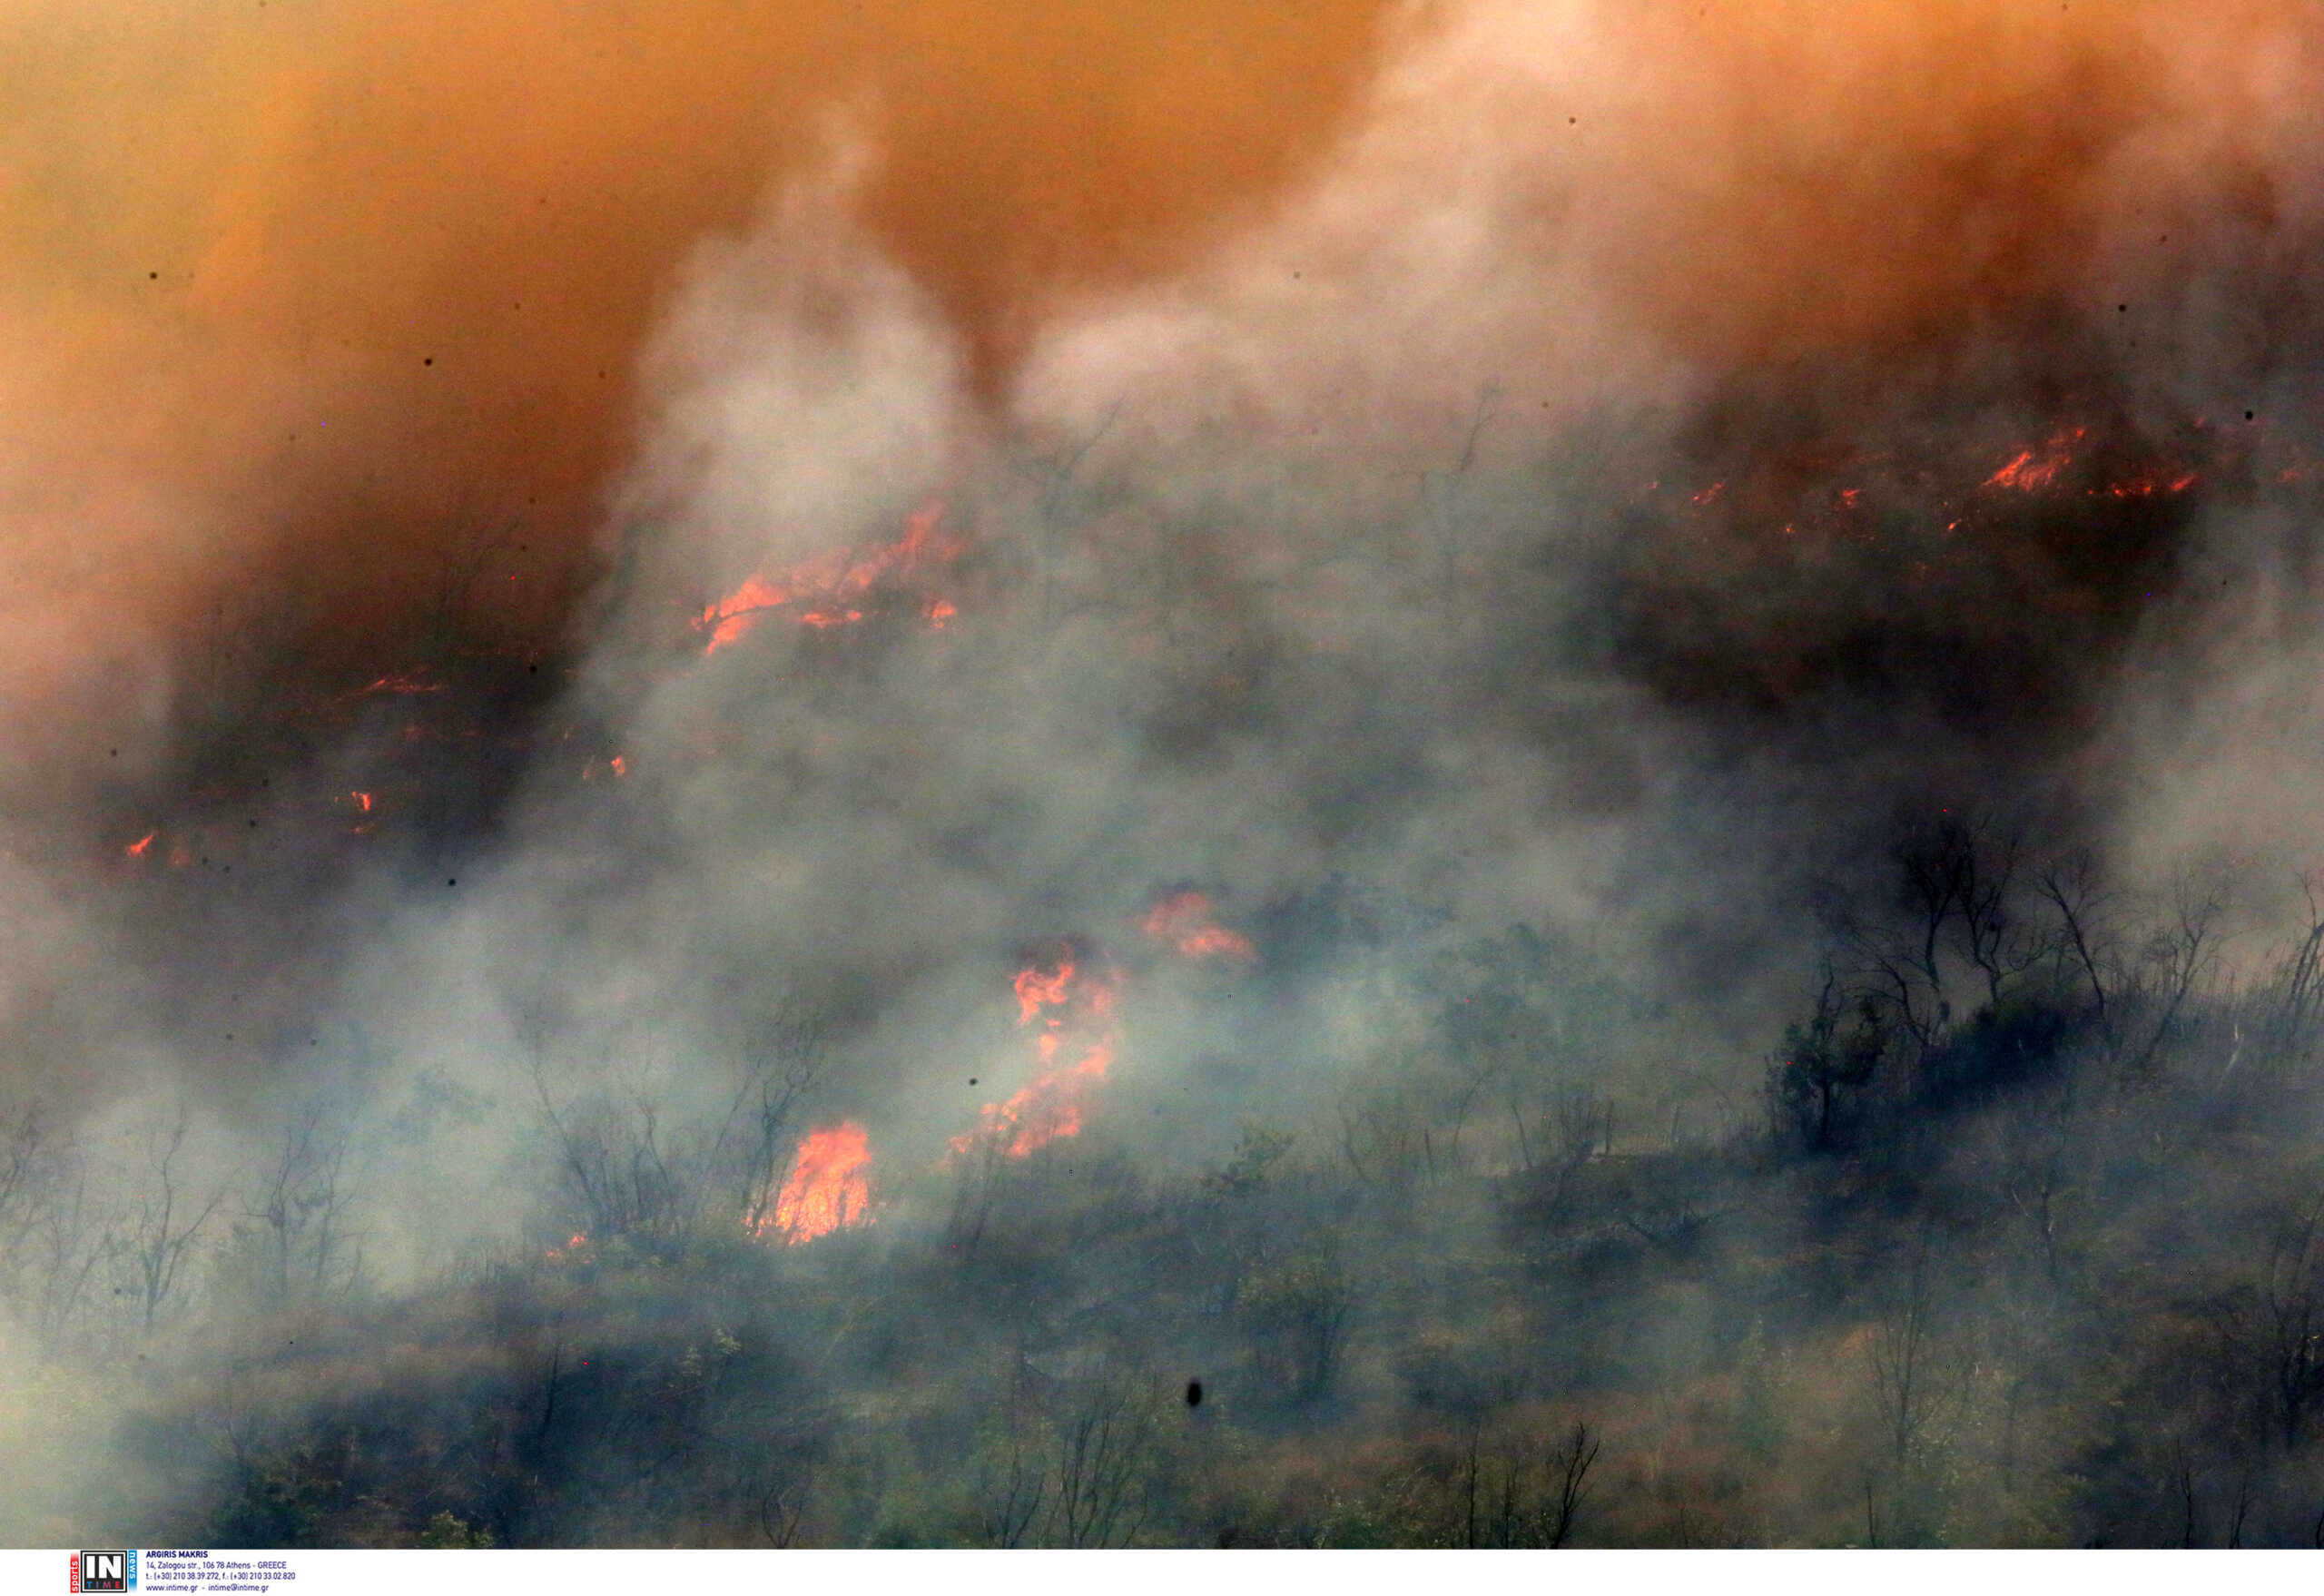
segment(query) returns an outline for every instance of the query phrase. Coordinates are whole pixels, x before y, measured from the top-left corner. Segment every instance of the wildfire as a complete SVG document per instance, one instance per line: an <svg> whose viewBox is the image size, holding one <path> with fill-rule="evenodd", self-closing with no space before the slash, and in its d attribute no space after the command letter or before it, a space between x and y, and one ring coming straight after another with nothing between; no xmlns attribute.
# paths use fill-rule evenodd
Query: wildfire
<svg viewBox="0 0 2324 1596"><path fill-rule="evenodd" d="M804 563L775 576L753 575L723 600L705 607L694 626L709 634L704 653L713 653L743 636L766 616L796 604L803 606L794 616L800 625L820 630L862 622L865 610L842 602L862 596L887 578L908 575L927 564L951 561L966 546L940 533L944 506L933 501L910 517L903 537L864 552L844 550ZM924 613L940 625L933 605Z"/></svg>
<svg viewBox="0 0 2324 1596"><path fill-rule="evenodd" d="M127 845L124 851L126 856L133 858L141 858L144 856L158 834L157 831L149 832L140 839Z"/></svg>
<svg viewBox="0 0 2324 1596"><path fill-rule="evenodd" d="M2073 459L2073 449L2085 438L2087 429L2077 427L2055 434L2041 450L2024 449L1984 482L1984 488L2004 488L2031 493L2052 487Z"/></svg>
<svg viewBox="0 0 2324 1596"><path fill-rule="evenodd" d="M378 677L356 692L355 696L376 695L407 695L441 693L447 690L444 683L430 679L422 668L416 667Z"/></svg>
<svg viewBox="0 0 2324 1596"><path fill-rule="evenodd" d="M798 1245L838 1229L860 1226L869 1221L869 1151L867 1132L857 1123L846 1122L812 1132L800 1144L791 1173L777 1196L772 1212L760 1218L754 1231L759 1239L779 1239L786 1245Z"/></svg>
<svg viewBox="0 0 2324 1596"><path fill-rule="evenodd" d="M1188 891L1173 894L1156 905L1141 921L1141 929L1147 937L1169 945L1185 957L1198 959L1222 958L1248 959L1255 956L1256 949L1248 938L1216 924L1210 917L1210 905L1203 892Z"/></svg>
<svg viewBox="0 0 2324 1596"><path fill-rule="evenodd" d="M2165 478L2143 474L2123 482L2112 484L2099 491L2106 497L2121 499L2151 498L2158 494L2173 495L2185 491L2199 481L2198 473L2182 470Z"/></svg>
<svg viewBox="0 0 2324 1596"><path fill-rule="evenodd" d="M360 812L368 813L372 810L374 803L373 796L369 791L354 791L350 795Z"/></svg>
<svg viewBox="0 0 2324 1596"><path fill-rule="evenodd" d="M704 653L711 653L740 638L755 625L762 613L791 602L791 593L753 575L725 598L706 608L698 626L711 629Z"/></svg>
<svg viewBox="0 0 2324 1596"><path fill-rule="evenodd" d="M566 1262L576 1259L586 1250L589 1237L584 1233L575 1233L562 1247L550 1247L544 1256L549 1262Z"/></svg>
<svg viewBox="0 0 2324 1596"><path fill-rule="evenodd" d="M997 1146L1009 1158L1021 1159L1057 1138L1078 1135L1090 1091L1107 1074L1114 1059L1115 1042L1110 1021L1115 989L1109 979L1084 974L1071 957L1063 958L1051 969L1034 964L1018 971L1012 984L1020 1010L1019 1026L1042 1022L1034 1046L1039 1072L1032 1081L1002 1102L984 1106L976 1128L950 1140L953 1154L967 1155L980 1142ZM1071 1039L1073 1062L1059 1063Z"/></svg>
<svg viewBox="0 0 2324 1596"><path fill-rule="evenodd" d="M1064 1003L1076 970L1075 963L1069 958L1060 961L1053 971L1045 972L1037 966L1027 967L1014 977L1013 988L1020 1008L1020 1024L1028 1023L1045 1008L1060 1006Z"/></svg>

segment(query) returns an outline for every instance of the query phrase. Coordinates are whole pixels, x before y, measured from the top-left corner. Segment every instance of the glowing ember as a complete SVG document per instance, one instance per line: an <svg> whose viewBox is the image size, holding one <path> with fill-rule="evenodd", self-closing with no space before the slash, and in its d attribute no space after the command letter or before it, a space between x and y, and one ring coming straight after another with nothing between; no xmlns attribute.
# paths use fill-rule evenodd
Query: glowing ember
<svg viewBox="0 0 2324 1596"><path fill-rule="evenodd" d="M142 858L158 835L158 832L150 832L141 839L126 846L124 852L127 856L133 858Z"/></svg>
<svg viewBox="0 0 2324 1596"><path fill-rule="evenodd" d="M786 1245L797 1245L839 1229L869 1222L869 1138L862 1126L845 1121L838 1126L812 1132L800 1145L792 1171L777 1197L772 1213L760 1220L755 1231L759 1239L779 1238Z"/></svg>
<svg viewBox="0 0 2324 1596"><path fill-rule="evenodd" d="M626 775L626 764L625 756L615 755L609 760L609 766L616 779Z"/></svg>
<svg viewBox="0 0 2324 1596"><path fill-rule="evenodd" d="M550 1262L562 1262L570 1261L579 1256L586 1248L589 1240L585 1233L574 1233L563 1247L552 1247L544 1255Z"/></svg>
<svg viewBox="0 0 2324 1596"><path fill-rule="evenodd" d="M2126 481L2110 485L2103 489L2093 491L2117 499L2142 498L2161 495L2176 495L2193 486L2200 479L2195 472L2180 472L2165 480L2143 474Z"/></svg>
<svg viewBox="0 0 2324 1596"><path fill-rule="evenodd" d="M866 611L842 602L862 596L887 578L908 575L927 564L950 561L962 552L966 545L939 534L944 507L932 502L911 517L902 538L866 552L842 551L801 565L773 577L754 574L726 597L703 609L694 628L710 633L704 652L713 653L744 635L766 616L798 603L813 605L796 613L798 624L820 630L862 622ZM932 605L925 613L941 623Z"/></svg>
<svg viewBox="0 0 2324 1596"><path fill-rule="evenodd" d="M363 791L355 791L350 794L360 812L368 813L373 809L373 796L370 793Z"/></svg>
<svg viewBox="0 0 2324 1596"><path fill-rule="evenodd" d="M1200 892L1187 891L1164 899L1141 921L1141 929L1147 937L1172 946L1183 956L1198 959L1221 958L1248 959L1255 956L1255 947L1247 938L1216 924L1211 920L1208 901Z"/></svg>
<svg viewBox="0 0 2324 1596"><path fill-rule="evenodd" d="M1034 1042L1039 1071L1034 1079L1003 1102L984 1106L976 1128L950 1140L953 1154L967 1155L980 1143L996 1147L1011 1158L1023 1158L1055 1139L1078 1135L1091 1089L1107 1076L1114 1057L1114 1039L1109 1021L1115 990L1108 980L1081 975L1069 957L1049 970L1034 965L1019 971L1012 982L1020 1008L1020 1027L1040 1018L1044 1028ZM1074 1062L1059 1066L1070 1040Z"/></svg>
<svg viewBox="0 0 2324 1596"><path fill-rule="evenodd" d="M445 684L429 679L422 669L416 668L380 676L359 690L355 695L360 696L377 694L405 695L434 694L446 691Z"/></svg>
<svg viewBox="0 0 2324 1596"><path fill-rule="evenodd" d="M942 630L947 621L958 614L957 606L949 601L940 598L930 602L921 612L933 629Z"/></svg>

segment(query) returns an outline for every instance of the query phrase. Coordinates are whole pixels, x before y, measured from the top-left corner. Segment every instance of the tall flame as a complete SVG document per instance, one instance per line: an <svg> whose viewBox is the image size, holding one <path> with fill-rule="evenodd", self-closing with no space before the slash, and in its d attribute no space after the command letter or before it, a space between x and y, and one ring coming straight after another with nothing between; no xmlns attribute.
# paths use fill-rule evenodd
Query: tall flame
<svg viewBox="0 0 2324 1596"><path fill-rule="evenodd" d="M793 1167L771 1210L756 1226L756 1236L794 1246L836 1230L867 1224L870 1215L868 1135L862 1126L851 1121L812 1132L799 1146Z"/></svg>

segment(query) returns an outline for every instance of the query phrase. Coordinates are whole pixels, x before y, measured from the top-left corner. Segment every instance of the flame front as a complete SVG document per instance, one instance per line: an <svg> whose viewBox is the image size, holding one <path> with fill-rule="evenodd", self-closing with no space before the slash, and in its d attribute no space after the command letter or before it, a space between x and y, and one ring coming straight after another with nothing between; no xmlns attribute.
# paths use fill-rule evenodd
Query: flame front
<svg viewBox="0 0 2324 1596"><path fill-rule="evenodd" d="M813 1131L800 1144L791 1172L771 1209L755 1226L758 1239L779 1239L786 1245L797 1245L832 1232L865 1224L870 1216L868 1135L861 1124L843 1122L838 1126Z"/></svg>
<svg viewBox="0 0 2324 1596"><path fill-rule="evenodd" d="M859 597L887 578L909 574L925 564L949 562L964 551L965 544L939 533L945 507L933 501L911 517L902 538L862 553L843 550L801 565L774 576L753 575L724 599L704 608L694 627L709 634L704 653L713 653L743 636L765 616L797 603L812 605L794 616L798 624L819 631L862 622L866 611L845 601ZM938 599L921 611L938 626L958 611L948 602Z"/></svg>

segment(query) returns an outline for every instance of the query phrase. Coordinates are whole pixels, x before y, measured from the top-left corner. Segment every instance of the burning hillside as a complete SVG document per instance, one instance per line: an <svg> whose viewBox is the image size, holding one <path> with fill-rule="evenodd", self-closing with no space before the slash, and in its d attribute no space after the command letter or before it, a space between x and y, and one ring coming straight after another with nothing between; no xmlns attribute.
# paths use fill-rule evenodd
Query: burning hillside
<svg viewBox="0 0 2324 1596"><path fill-rule="evenodd" d="M0 389L6 678L0 862L18 913L0 961L0 1328L34 1373L0 1391L0 1530L82 1539L96 1486L43 1433L46 1381L118 1394L103 1501L139 1516L133 1541L1052 1542L2299 1540L2312 1527L2324 1377L2284 1330L2324 1313L2317 1207L2319 596L2324 26L2297 7L2156 0L2034 11L1986 0L1659 9L1606 3L952 5L407 8L342 0L181 30L0 14Z"/></svg>

